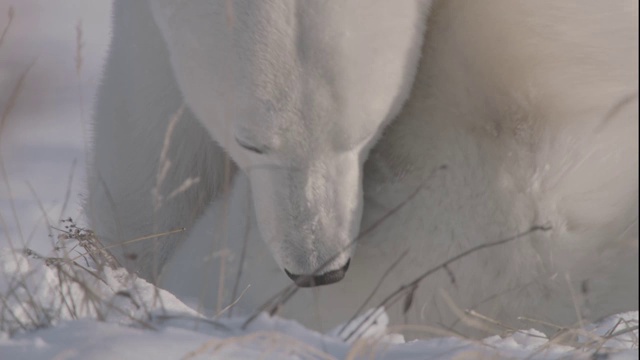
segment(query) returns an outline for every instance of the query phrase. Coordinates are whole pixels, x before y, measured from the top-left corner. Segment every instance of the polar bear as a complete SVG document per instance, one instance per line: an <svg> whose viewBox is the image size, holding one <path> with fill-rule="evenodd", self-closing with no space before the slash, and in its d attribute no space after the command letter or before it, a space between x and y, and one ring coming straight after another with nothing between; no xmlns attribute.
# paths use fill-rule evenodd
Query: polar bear
<svg viewBox="0 0 640 360"><path fill-rule="evenodd" d="M411 307L388 306L392 321L430 325L464 333L474 332L457 309L472 309L511 326L532 326L517 321L519 315L564 326L638 307L638 2L488 0L480 2L456 0L351 1L241 0L138 1L115 0L112 42L95 110L94 141L86 213L101 241L122 246L117 255L125 267L214 313L233 301L235 312L250 311L292 281L302 288L280 311L314 328L327 329L349 318L373 291L371 305L433 267L470 248L525 232L536 225L546 227L503 245L475 252L423 280L412 294Z"/></svg>

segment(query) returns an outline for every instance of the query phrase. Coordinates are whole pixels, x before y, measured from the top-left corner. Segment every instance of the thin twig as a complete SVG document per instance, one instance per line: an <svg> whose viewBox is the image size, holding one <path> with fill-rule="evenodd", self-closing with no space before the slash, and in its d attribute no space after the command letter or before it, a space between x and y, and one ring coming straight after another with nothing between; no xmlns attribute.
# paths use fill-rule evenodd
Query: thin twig
<svg viewBox="0 0 640 360"><path fill-rule="evenodd" d="M0 119L0 139L7 121L15 106L24 86L27 76L35 64L35 59L20 75L16 84L5 106ZM23 244L25 239L15 205L13 198L13 194L12 190L5 167L3 157L1 156L2 152L0 150L0 172L7 189L9 203L20 238Z"/></svg>
<svg viewBox="0 0 640 360"><path fill-rule="evenodd" d="M237 293L240 282L242 276L244 264L246 257L246 250L247 250L250 231L251 226L248 220L245 227L243 243L242 247L239 261L238 270L236 276L232 293L232 298L236 298ZM251 191L249 186L249 193L247 197L248 209L250 205L251 194L250 191ZM229 317L231 317L234 309L231 309L228 314Z"/></svg>
<svg viewBox="0 0 640 360"><path fill-rule="evenodd" d="M526 231L510 237L496 241L483 244L473 247L459 254L428 270L409 283L400 287L400 288L392 293L383 300L378 307L386 307L392 301L397 300L398 296L412 289L416 286L423 280L434 273L457 261L462 259L478 251L508 243L522 238L532 233L539 231L549 231L552 227L536 225ZM369 319L373 314L373 313L368 316L347 336L347 340L351 338L359 329L371 319Z"/></svg>
<svg viewBox="0 0 640 360"><path fill-rule="evenodd" d="M639 329L639 326L637 325L622 329L621 329L613 333L606 337L605 337L607 340L612 339L618 336L631 332L635 331Z"/></svg>
<svg viewBox="0 0 640 360"><path fill-rule="evenodd" d="M186 231L186 228L180 228L160 233L147 235L136 238L122 242L105 246L98 249L102 251L106 250L124 245L126 245L142 241L170 235L181 232ZM71 259L76 261L80 256ZM57 230L64 231L64 230L59 229L52 227Z"/></svg>
<svg viewBox="0 0 640 360"><path fill-rule="evenodd" d="M13 21L15 13L14 7L10 6L7 13L8 21L0 35L0 48L4 42L6 35L7 35Z"/></svg>
<svg viewBox="0 0 640 360"><path fill-rule="evenodd" d="M345 323L338 333L338 336L341 336L350 323L355 320L355 319L361 312L366 306L377 291L385 279L401 261L408 254L409 248L403 252L385 272L378 282L376 286L350 319Z"/></svg>
<svg viewBox="0 0 640 360"><path fill-rule="evenodd" d="M240 300L242 297L250 287L250 285L247 285L247 286L241 293L232 303L228 305L224 308L218 313L214 316L214 319L217 319L228 310L232 309Z"/></svg>
<svg viewBox="0 0 640 360"><path fill-rule="evenodd" d="M67 186L65 195L62 207L61 208L58 218L58 224L61 221L66 211L70 197L71 197L71 192L75 170L77 163L77 159L74 159L70 170L67 182Z"/></svg>

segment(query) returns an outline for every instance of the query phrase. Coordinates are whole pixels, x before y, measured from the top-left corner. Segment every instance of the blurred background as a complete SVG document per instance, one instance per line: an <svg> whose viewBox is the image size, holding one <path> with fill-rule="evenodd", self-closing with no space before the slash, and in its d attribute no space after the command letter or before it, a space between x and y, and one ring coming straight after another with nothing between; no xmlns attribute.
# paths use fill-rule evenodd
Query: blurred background
<svg viewBox="0 0 640 360"><path fill-rule="evenodd" d="M101 74L109 39L111 0L0 0L0 108L0 222L0 249L12 244L18 247L26 246L41 253L48 253L51 246L43 208L51 225L57 226L60 216L79 219L85 182L86 153L91 140L90 125L94 96Z"/></svg>

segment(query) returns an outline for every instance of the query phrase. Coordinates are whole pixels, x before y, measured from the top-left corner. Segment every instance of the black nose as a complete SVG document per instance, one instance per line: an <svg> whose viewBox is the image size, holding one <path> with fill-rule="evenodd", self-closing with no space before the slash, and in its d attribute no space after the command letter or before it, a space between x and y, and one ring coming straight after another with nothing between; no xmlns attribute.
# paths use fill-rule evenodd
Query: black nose
<svg viewBox="0 0 640 360"><path fill-rule="evenodd" d="M285 268L285 273L295 282L297 286L302 287L312 287L331 284L339 281L343 279L349 267L350 258L345 265L341 268L337 270L333 270L320 275L295 275L291 273Z"/></svg>

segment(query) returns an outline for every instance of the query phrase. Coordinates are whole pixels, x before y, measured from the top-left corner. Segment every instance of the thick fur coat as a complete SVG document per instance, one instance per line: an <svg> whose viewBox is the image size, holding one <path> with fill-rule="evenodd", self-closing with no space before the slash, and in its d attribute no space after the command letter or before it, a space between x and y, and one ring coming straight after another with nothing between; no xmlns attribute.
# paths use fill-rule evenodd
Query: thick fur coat
<svg viewBox="0 0 640 360"><path fill-rule="evenodd" d="M300 291L284 308L284 314L326 330L349 318L403 252L410 251L382 283L371 304L432 267L472 247L518 234L538 224L550 227L507 244L474 253L422 282L406 315L398 305L388 309L393 321L442 326L469 333L452 308L469 308L513 326L523 326L515 318L524 316L568 326L581 318L594 319L638 306L638 2L633 0L599 1L385 1L305 2L292 0L248 1L143 1L115 0L112 43L95 113L94 157L90 174L87 216L102 241L116 243L181 228L187 230L125 245L118 255L124 265L184 298L212 310L228 304L249 284L235 311L250 311L290 282L283 270L307 274L324 265L332 271L351 259L345 278L334 284ZM355 249L349 243L400 204L400 209L358 240Z"/></svg>

